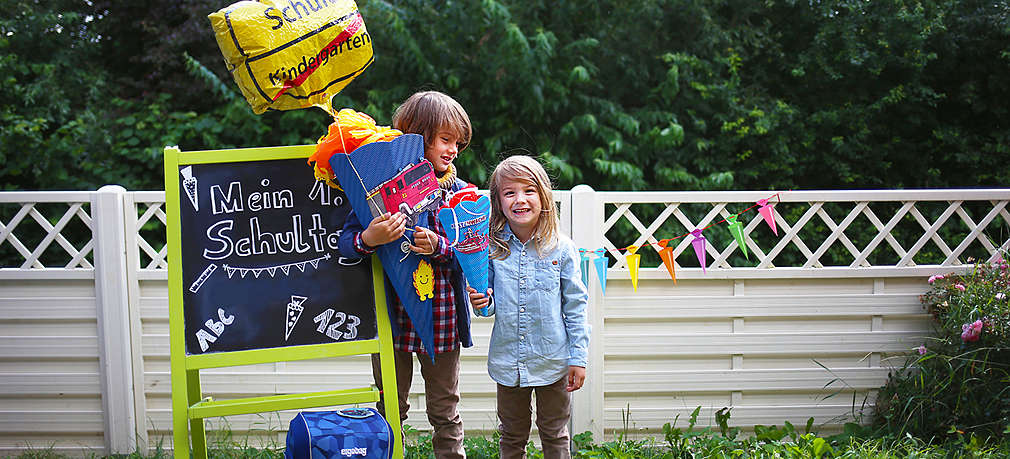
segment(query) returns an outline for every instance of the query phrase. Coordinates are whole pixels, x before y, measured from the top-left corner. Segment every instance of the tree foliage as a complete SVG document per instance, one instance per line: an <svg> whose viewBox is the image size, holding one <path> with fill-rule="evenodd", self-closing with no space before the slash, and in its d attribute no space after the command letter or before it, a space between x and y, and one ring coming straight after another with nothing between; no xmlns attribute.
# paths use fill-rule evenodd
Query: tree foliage
<svg viewBox="0 0 1010 459"><path fill-rule="evenodd" d="M358 1L375 48L375 63L334 99L334 107L353 107L388 125L394 108L415 90L438 89L458 98L475 124L474 143L458 160L462 177L482 185L497 159L516 152L539 156L563 189L585 182L598 189L644 190L956 187L1010 184L1010 117L1006 104L1010 91L1010 8L1007 1L951 0L912 1L684 0L569 1L461 0ZM0 19L0 101L0 155L5 189L81 189L112 182L132 188L161 188L161 147L174 144L188 150L313 143L329 122L326 113L313 109L253 115L225 70L206 15L228 4L203 0L112 2L2 0L7 15Z"/></svg>

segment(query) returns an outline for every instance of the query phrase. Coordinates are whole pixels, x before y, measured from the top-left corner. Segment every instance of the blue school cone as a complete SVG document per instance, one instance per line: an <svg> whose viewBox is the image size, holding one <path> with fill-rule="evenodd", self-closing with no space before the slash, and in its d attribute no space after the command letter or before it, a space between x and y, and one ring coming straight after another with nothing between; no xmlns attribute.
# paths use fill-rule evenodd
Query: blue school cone
<svg viewBox="0 0 1010 459"><path fill-rule="evenodd" d="M451 244L468 284L478 292L486 295L488 288L489 250L488 245L490 210L490 199L486 196L481 196L473 200L462 200L453 207L445 207L439 210L437 216ZM489 308L485 307L477 311L478 316L488 317L490 313Z"/></svg>
<svg viewBox="0 0 1010 459"><path fill-rule="evenodd" d="M414 134L405 134L389 142L374 142L357 148L349 154L337 153L330 158L329 162L354 212L365 228L376 215L388 210L377 208L378 202L368 198L369 194L408 167L424 160L424 144L422 136ZM403 305L425 349L434 349L434 339L431 297L418 292L413 281L414 274L421 269L421 258L410 250L402 251L401 240L378 246L377 252L386 275ZM422 213L418 222L418 226L426 226L427 216ZM434 353L429 354L434 361ZM391 208L390 213L397 212Z"/></svg>

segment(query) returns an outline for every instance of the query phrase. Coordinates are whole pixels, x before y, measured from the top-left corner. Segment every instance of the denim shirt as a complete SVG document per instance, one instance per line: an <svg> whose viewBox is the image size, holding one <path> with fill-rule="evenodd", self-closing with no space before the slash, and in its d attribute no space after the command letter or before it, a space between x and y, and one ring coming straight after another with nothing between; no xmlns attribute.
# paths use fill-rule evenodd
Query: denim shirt
<svg viewBox="0 0 1010 459"><path fill-rule="evenodd" d="M497 383L511 387L525 387L549 385L566 376L569 366L586 366L590 330L586 315L588 296L587 290L581 279L578 253L574 242L560 234L556 246L543 257L539 258L533 238L523 245L507 225L500 237L509 245L511 252L506 260L491 259L489 271L489 284L493 289L493 298L488 310L495 318L489 347L488 373Z"/></svg>

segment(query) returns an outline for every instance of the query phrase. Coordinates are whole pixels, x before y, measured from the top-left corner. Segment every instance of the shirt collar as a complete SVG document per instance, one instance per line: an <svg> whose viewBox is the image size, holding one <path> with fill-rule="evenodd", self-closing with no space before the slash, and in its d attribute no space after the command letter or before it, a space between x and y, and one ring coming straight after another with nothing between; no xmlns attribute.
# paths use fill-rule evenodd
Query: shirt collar
<svg viewBox="0 0 1010 459"><path fill-rule="evenodd" d="M500 234L501 239L507 242L511 239L515 240L517 244L524 247L528 244L535 241L537 238L536 236L532 237L524 244L513 232L507 222Z"/></svg>
<svg viewBox="0 0 1010 459"><path fill-rule="evenodd" d="M502 240L507 241L514 238L518 243L518 237L514 235L514 234L507 222L500 234Z"/></svg>

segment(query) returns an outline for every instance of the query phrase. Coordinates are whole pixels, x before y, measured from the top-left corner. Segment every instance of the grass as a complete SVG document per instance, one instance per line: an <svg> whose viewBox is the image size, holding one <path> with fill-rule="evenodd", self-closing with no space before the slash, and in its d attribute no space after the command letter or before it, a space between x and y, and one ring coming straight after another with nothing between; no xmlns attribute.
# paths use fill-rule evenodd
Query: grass
<svg viewBox="0 0 1010 459"><path fill-rule="evenodd" d="M928 459L969 458L990 459L1010 457L1010 441L988 443L975 437L961 437L943 444L935 444L909 436L898 438L866 438L861 436L869 433L868 429L852 424L841 434L823 438L810 430L812 422L800 430L786 421L782 426L756 426L752 435L742 435L739 428L728 426L728 411L717 414L717 426L699 428L695 424L699 410L694 410L685 427L677 427L677 418L664 426L662 438L628 439L626 430L610 441L595 442L590 432L575 435L574 440L578 449L573 457L579 459L599 458L614 459L743 458L753 459L776 458L846 458L891 459L905 458ZM276 442L253 446L249 435L237 439L229 429L214 431L208 440L208 452L211 459L278 459L283 457L284 445ZM490 438L473 436L465 439L464 445L469 459L495 459L499 458L496 434ZM433 459L430 436L406 426L408 440L405 459ZM50 446L43 448L28 448L15 459L67 459ZM150 453L108 456L108 459L170 459L172 454L158 443ZM542 459L544 454L530 442L527 449L529 459ZM91 458L100 458L92 453Z"/></svg>

